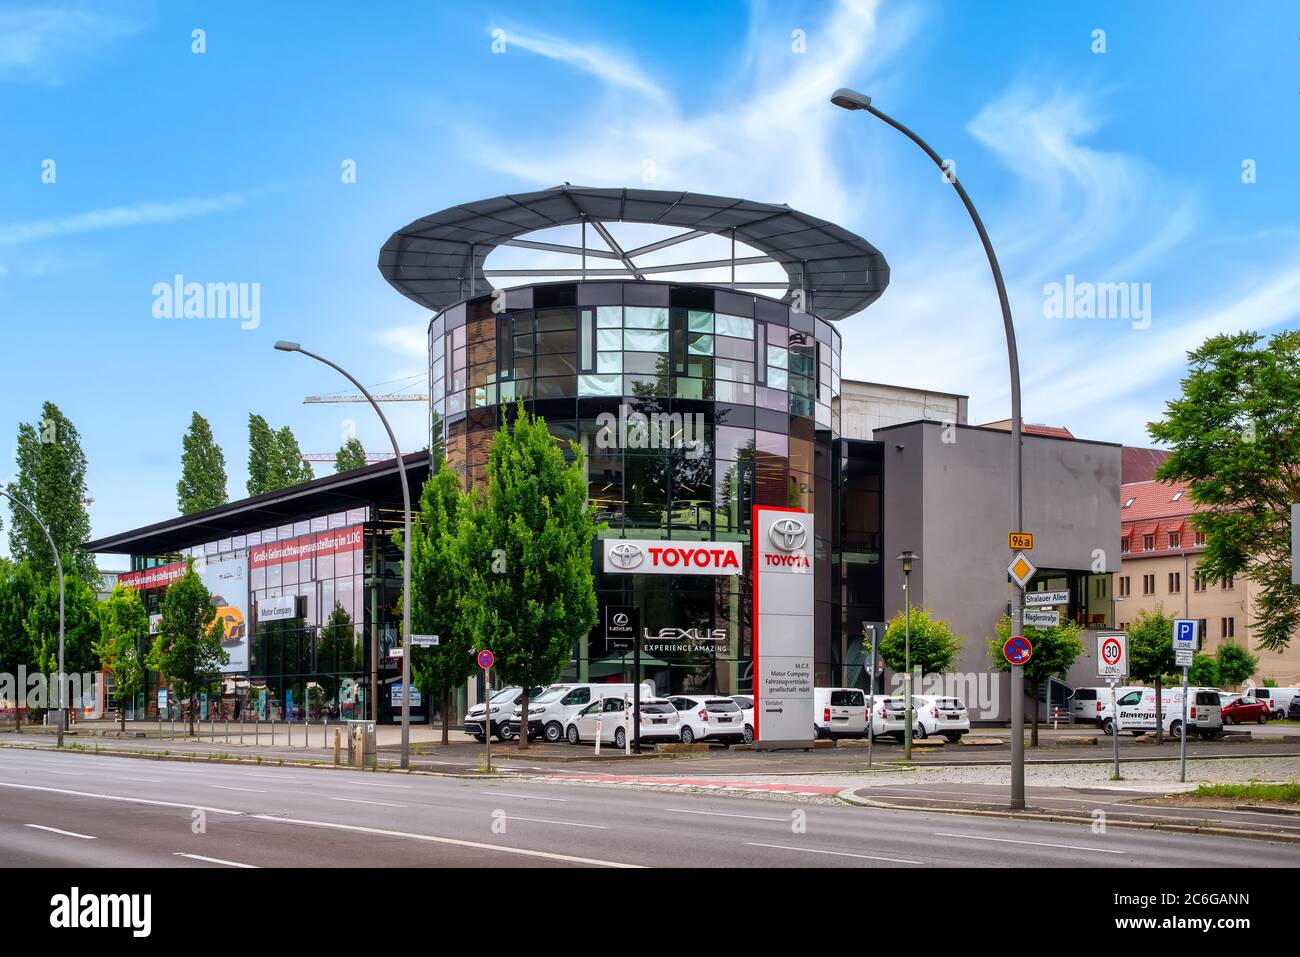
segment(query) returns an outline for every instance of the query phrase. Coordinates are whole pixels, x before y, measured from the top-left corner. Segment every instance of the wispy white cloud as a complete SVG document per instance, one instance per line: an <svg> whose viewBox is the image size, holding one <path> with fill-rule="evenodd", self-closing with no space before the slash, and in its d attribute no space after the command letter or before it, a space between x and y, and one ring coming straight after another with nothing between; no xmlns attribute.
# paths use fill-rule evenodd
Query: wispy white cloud
<svg viewBox="0 0 1300 957"><path fill-rule="evenodd" d="M508 28L503 31L507 51L517 48L564 63L611 85L634 91L662 105L669 99L663 89L645 74L627 57L601 47L580 44L532 30Z"/></svg>
<svg viewBox="0 0 1300 957"><path fill-rule="evenodd" d="M104 230L173 222L240 208L246 203L246 198L239 194L229 194L217 197L196 197L168 202L148 202L89 211L64 217L0 224L0 245L15 245L45 239Z"/></svg>
<svg viewBox="0 0 1300 957"><path fill-rule="evenodd" d="M122 40L142 32L149 24L140 4L129 2L110 2L93 4L76 2L41 5L28 4L0 10L0 77L17 77L55 84L82 67L88 58Z"/></svg>

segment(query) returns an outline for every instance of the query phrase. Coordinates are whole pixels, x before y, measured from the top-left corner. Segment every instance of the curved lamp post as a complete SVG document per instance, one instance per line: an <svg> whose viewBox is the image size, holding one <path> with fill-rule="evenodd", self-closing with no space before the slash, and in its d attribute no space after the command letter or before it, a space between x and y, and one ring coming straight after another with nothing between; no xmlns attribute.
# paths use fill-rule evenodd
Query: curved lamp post
<svg viewBox="0 0 1300 957"><path fill-rule="evenodd" d="M957 192L978 233L994 277L1002 314L1008 354L1011 396L1011 417L1013 452L1013 479L1016 531L1023 531L1023 480L1021 395L1018 356L1014 329L1008 296L998 261L985 228L973 204L952 169L945 167L943 160L920 136L898 121L874 107L869 96L848 88L839 88L831 97L832 104L847 110L864 110L896 129L920 147L941 171ZM1024 809L1023 720L1023 666L1011 665L1011 809ZM1019 635L1023 618L1023 592L1017 585L1013 604L1012 631Z"/></svg>
<svg viewBox="0 0 1300 957"><path fill-rule="evenodd" d="M58 720L56 736L56 746L62 748L64 741L65 706L64 655L64 604L65 600L63 571L59 552L49 531L33 508L1 488L0 496L5 496L29 514L45 535L53 553L59 580L59 625L58 670L56 677L58 708ZM20 702L16 701L15 707L21 707ZM23 694L21 688L18 693Z"/></svg>
<svg viewBox="0 0 1300 957"><path fill-rule="evenodd" d="M402 454L393 430L379 405L363 385L352 375L336 363L303 348L297 342L276 341L274 348L280 351L301 353L334 369L348 379L367 399L378 415L386 430L396 457L404 504L403 632L401 742L400 765L402 769L409 769L410 723L410 645L411 623L411 498ZM377 718L378 706L377 699L373 704ZM371 664L377 673L378 660Z"/></svg>

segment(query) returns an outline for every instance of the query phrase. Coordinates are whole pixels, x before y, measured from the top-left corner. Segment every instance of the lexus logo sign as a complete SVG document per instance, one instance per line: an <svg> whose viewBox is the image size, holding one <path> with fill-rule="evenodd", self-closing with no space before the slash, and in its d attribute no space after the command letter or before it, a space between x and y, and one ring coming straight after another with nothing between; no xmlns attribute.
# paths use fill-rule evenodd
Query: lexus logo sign
<svg viewBox="0 0 1300 957"><path fill-rule="evenodd" d="M807 536L806 528L802 522L795 519L786 518L775 521L769 528L769 538L773 546L782 551L789 552L797 551L804 546Z"/></svg>
<svg viewBox="0 0 1300 957"><path fill-rule="evenodd" d="M626 627L629 623L629 617L627 613L623 612L613 614L611 624L617 627Z"/></svg>
<svg viewBox="0 0 1300 957"><path fill-rule="evenodd" d="M636 544L624 541L609 547L608 556L610 565L622 570L630 570L636 568L642 563L644 555L640 547Z"/></svg>

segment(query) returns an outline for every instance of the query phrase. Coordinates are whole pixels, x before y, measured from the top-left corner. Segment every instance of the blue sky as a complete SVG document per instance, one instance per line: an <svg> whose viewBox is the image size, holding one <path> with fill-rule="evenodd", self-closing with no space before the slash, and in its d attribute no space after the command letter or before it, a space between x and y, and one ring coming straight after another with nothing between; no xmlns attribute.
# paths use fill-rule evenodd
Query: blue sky
<svg viewBox="0 0 1300 957"><path fill-rule="evenodd" d="M181 438L193 409L206 414L226 452L232 496L244 491L247 412L293 427L305 451L334 451L351 420L367 448L383 449L382 430L361 405L301 405L304 394L342 389L326 368L271 350L276 338L298 339L376 384L422 371L426 312L388 287L375 268L378 249L395 228L454 203L558 184L641 185L649 162L657 186L788 203L857 231L880 248L892 266L892 285L876 305L843 323L846 376L970 394L972 422L1007 415L1005 355L995 292L975 234L951 189L914 146L873 118L832 108L826 97L842 84L862 89L950 158L985 219L1006 272L1020 339L1027 421L1065 425L1082 437L1146 444L1145 425L1176 390L1185 352L1213 332L1294 327L1300 315L1300 190L1295 189L1300 42L1293 3L880 3L412 4L381 5L146 2L0 2L0 410L1 479L11 475L17 422L36 420L43 399L55 400L79 427L88 456L93 532L103 535L173 515ZM180 273L190 281L260 283L260 325L246 330L235 320L154 318L152 287ZM1150 323L1045 316L1045 285L1075 281L1150 284ZM405 447L424 444L425 411L416 403L391 407ZM355 160L357 182L341 182L343 161ZM205 30L206 53L192 53L193 30ZM493 53L493 30L504 30L505 52ZM54 160L55 182L41 181L44 161ZM1253 161L1257 181L1243 183L1243 162Z"/></svg>

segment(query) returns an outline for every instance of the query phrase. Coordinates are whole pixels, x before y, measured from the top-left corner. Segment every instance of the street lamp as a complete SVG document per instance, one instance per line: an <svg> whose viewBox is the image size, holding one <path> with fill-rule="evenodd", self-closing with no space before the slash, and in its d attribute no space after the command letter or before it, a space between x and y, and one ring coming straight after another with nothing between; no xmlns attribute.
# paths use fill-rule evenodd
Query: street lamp
<svg viewBox="0 0 1300 957"><path fill-rule="evenodd" d="M367 399L378 415L386 430L396 457L404 504L403 634L401 742L400 765L402 769L409 769L410 718L411 591L411 499L405 467L398 441L380 406L362 384L352 375L334 362L303 348L298 343L280 340L273 347L280 351L301 353L331 367L348 379ZM371 703L377 717L378 700ZM377 673L378 660L371 663Z"/></svg>
<svg viewBox="0 0 1300 957"><path fill-rule="evenodd" d="M59 551L47 527L41 521L35 510L24 502L10 494L6 490L0 489L0 496L7 496L9 500L27 512L44 533L53 553L59 580L59 623L58 672L56 676L58 707L58 719L56 737L56 747L61 748L64 742L65 705L64 658L64 578ZM21 707L21 702L16 700L15 707ZM18 695L24 695L23 689L18 689Z"/></svg>
<svg viewBox="0 0 1300 957"><path fill-rule="evenodd" d="M1008 295L998 261L982 221L951 166L946 166L938 154L919 136L901 123L874 107L869 96L849 88L840 88L830 97L833 104L844 109L866 111L896 129L919 146L941 171L957 192L978 233L992 271L1000 303L1008 354L1011 400L1011 418L1013 453L1013 495L1015 506L1015 531L1023 531L1023 492L1021 388L1017 348ZM1011 809L1024 809L1023 698L1023 666L1011 665ZM1016 585L1012 619L1012 633L1020 634L1023 618L1023 590Z"/></svg>
<svg viewBox="0 0 1300 957"><path fill-rule="evenodd" d="M905 666L906 672L905 739L905 760L910 761L912 757L913 703L913 681L910 651L910 577L913 562L920 559L911 550L904 550L897 558L902 564L904 579L905 623Z"/></svg>

